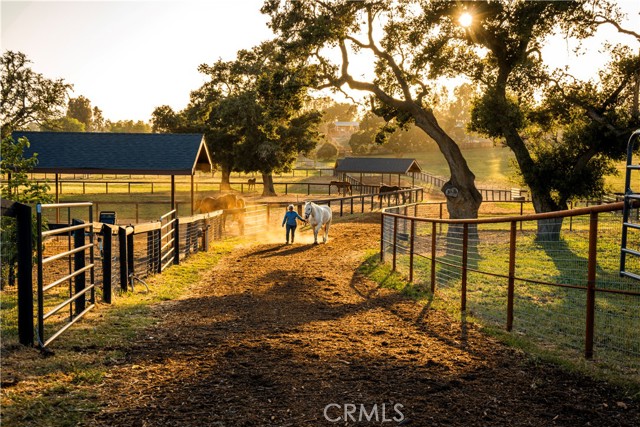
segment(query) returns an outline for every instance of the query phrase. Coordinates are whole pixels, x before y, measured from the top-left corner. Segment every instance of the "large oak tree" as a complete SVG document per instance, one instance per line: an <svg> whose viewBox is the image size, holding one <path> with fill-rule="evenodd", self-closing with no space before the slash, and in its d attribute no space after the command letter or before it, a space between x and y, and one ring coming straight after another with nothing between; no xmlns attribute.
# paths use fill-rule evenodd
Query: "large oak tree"
<svg viewBox="0 0 640 427"><path fill-rule="evenodd" d="M593 194L602 189L602 174L607 171L607 160L618 153L631 128L637 125L638 114L634 113L631 92L637 92L638 58L618 47L614 65L601 75L601 83L579 82L566 76L554 74L544 66L541 47L548 37L558 32L580 39L588 39L599 25L612 24L627 34L637 35L620 27L620 16L613 5L603 0L579 1L476 1L332 2L319 1L289 2L269 0L262 9L271 16L272 26L288 49L322 66L326 84L371 92L378 102L376 111L387 119L401 124L411 120L436 141L449 165L451 177L444 188L451 218L475 217L481 200L474 183L474 179L455 141L439 124L434 113L436 86L441 78L467 76L480 92L473 110L473 129L503 141L514 151L524 182L530 187L535 208L539 212L565 208L568 198ZM367 52L375 61L375 77L358 79L350 73L350 64L360 52ZM467 28L460 25L459 18L465 11L474 17ZM560 188L559 174L569 175ZM559 169L549 159L561 160ZM548 174L555 167L555 175Z"/></svg>

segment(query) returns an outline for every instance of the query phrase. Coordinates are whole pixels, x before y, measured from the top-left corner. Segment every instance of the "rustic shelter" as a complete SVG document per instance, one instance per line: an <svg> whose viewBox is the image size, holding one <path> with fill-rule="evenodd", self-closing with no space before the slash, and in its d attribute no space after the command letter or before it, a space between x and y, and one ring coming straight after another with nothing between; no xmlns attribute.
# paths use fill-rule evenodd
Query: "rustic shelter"
<svg viewBox="0 0 640 427"><path fill-rule="evenodd" d="M421 173L422 169L415 159L403 158L380 158L358 157L346 157L337 161L335 167L336 175L344 179L346 174L359 174L361 183L363 174L380 174L383 183L385 174L389 175L389 184L391 184L391 175L397 175L398 179L398 185L400 185L401 176L411 174L413 186L415 183L415 173Z"/></svg>
<svg viewBox="0 0 640 427"><path fill-rule="evenodd" d="M171 176L171 206L175 209L175 175L191 175L191 204L193 212L194 186L194 175L196 170L211 171L212 161L202 134L158 134L122 133L60 132L47 132L15 131L12 135L15 140L24 136L29 140L30 146L25 153L25 157L30 157L37 152L38 163L33 173L55 173L56 203L59 197L58 186L59 174L95 174L164 175Z"/></svg>

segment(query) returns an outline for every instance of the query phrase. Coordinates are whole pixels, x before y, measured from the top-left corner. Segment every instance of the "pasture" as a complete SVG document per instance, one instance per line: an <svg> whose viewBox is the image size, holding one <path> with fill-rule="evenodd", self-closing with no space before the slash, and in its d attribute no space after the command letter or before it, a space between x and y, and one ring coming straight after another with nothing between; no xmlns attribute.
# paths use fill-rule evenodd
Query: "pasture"
<svg viewBox="0 0 640 427"><path fill-rule="evenodd" d="M518 187L522 185L517 181L514 166L515 158L511 150L505 147L495 146L497 147L463 148L462 152L476 178L476 184L480 187L490 187L503 188ZM442 154L437 150L414 153L408 153L404 157L415 157L425 173L443 177L449 177L449 168ZM625 162L617 162L616 167L620 174L606 177L605 182L608 192L624 192L624 168Z"/></svg>
<svg viewBox="0 0 640 427"><path fill-rule="evenodd" d="M149 293L122 295L112 307L102 306L91 315L94 320L69 331L68 339L57 343L55 356L41 359L34 351L13 346L4 347L2 413L5 425L145 425L149 426L254 425L333 425L325 416L336 419L341 411L327 405L361 404L367 407L398 404L402 418L416 425L585 425L637 425L640 421L638 404L617 389L540 362L489 337L468 321L434 309L427 298L420 302L388 287L402 283L375 261L379 238L379 216L375 213L336 219L328 245L270 243L262 240L228 242L154 277Z"/></svg>

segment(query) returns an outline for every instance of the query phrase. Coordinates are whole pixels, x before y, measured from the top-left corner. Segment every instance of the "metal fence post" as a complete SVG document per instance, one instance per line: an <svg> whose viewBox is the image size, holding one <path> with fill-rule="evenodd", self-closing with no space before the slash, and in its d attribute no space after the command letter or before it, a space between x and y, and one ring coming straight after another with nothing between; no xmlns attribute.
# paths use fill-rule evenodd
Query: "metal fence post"
<svg viewBox="0 0 640 427"><path fill-rule="evenodd" d="M179 265L180 261L180 251L179 228L179 219L175 213L174 215L175 220L174 225L174 257L173 264L175 265Z"/></svg>
<svg viewBox="0 0 640 427"><path fill-rule="evenodd" d="M154 255L155 253L154 262L155 262L154 266L154 270L157 274L162 272L162 259L161 261L162 253L161 249L162 247L162 229L158 229L153 231L154 237Z"/></svg>
<svg viewBox="0 0 640 427"><path fill-rule="evenodd" d="M131 275L135 274L135 265L134 258L135 254L134 241L134 231L133 227L127 227L126 232L127 256L126 260L128 267L128 273L127 280Z"/></svg>
<svg viewBox="0 0 640 427"><path fill-rule="evenodd" d="M587 280L586 324L585 337L585 358L590 359L593 357L594 325L595 315L595 292L596 284L597 250L598 212L591 212L590 216L589 235L588 263Z"/></svg>
<svg viewBox="0 0 640 427"><path fill-rule="evenodd" d="M392 267L392 271L396 271L397 249L397 241L398 221L398 217L394 215L393 241L393 250Z"/></svg>
<svg viewBox="0 0 640 427"><path fill-rule="evenodd" d="M154 258L153 255L155 247L154 242L154 230L146 232L147 238L147 272L153 272L156 270L154 262Z"/></svg>
<svg viewBox="0 0 640 427"><path fill-rule="evenodd" d="M103 224L101 232L103 241L102 265L103 267L103 299L105 303L112 303L112 239L111 229L107 224Z"/></svg>
<svg viewBox="0 0 640 427"><path fill-rule="evenodd" d="M413 278L414 267L413 269L414 253L415 231L415 220L411 219L410 235L409 264L409 282L413 282L414 276Z"/></svg>
<svg viewBox="0 0 640 427"><path fill-rule="evenodd" d="M380 253L380 259L381 263L384 263L385 259L384 254L384 250L385 230L384 224L385 222L385 215L386 214L382 213L381 218L381 234L380 232L381 237L380 242L381 242Z"/></svg>
<svg viewBox="0 0 640 427"><path fill-rule="evenodd" d="M37 315L38 319L37 326L37 336L38 346L44 347L44 314L43 275L43 252L42 229L42 209L41 204L36 204L37 226L37 256L38 260L37 265L37 296L38 300ZM56 209L56 215L58 215L58 209Z"/></svg>
<svg viewBox="0 0 640 427"><path fill-rule="evenodd" d="M120 273L120 286L122 291L127 291L128 287L128 253L126 229L125 227L118 227L119 251Z"/></svg>
<svg viewBox="0 0 640 427"><path fill-rule="evenodd" d="M210 220L206 218L203 224L203 240L202 244L203 250L204 252L208 252L209 248L209 240L210 226L209 224Z"/></svg>
<svg viewBox="0 0 640 427"><path fill-rule="evenodd" d="M30 206L17 203L14 204L16 212L17 231L18 269L18 331L20 343L24 345L33 345L34 340L33 319L33 292L32 275L33 253L32 230L32 210Z"/></svg>
<svg viewBox="0 0 640 427"><path fill-rule="evenodd" d="M431 248L431 289L432 295L435 291L436 281L436 238L437 227L436 222L432 222Z"/></svg>
<svg viewBox="0 0 640 427"><path fill-rule="evenodd" d="M468 250L468 223L463 223L462 262L462 266L461 289L461 311L466 311L467 293L467 272Z"/></svg>
<svg viewBox="0 0 640 427"><path fill-rule="evenodd" d="M514 295L515 269L516 241L517 225L515 221L512 221L510 225L510 233L509 256L508 279L507 309L507 331L511 332L513 325ZM522 224L521 220L520 224Z"/></svg>
<svg viewBox="0 0 640 427"><path fill-rule="evenodd" d="M76 295L85 289L86 285L86 277L84 271L75 276L74 281L74 286ZM74 253L74 271L78 271L85 267L85 250ZM74 248L78 248L85 245L85 229L74 230ZM84 293L75 300L75 316L81 313L85 310L86 300ZM72 219L72 225L80 225L85 223L84 221L76 219Z"/></svg>

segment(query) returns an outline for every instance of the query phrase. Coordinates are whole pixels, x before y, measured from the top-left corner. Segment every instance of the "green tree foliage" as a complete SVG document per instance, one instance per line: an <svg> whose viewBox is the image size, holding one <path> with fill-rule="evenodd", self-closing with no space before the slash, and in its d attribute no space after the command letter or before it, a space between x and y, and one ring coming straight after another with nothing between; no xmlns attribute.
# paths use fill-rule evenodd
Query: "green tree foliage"
<svg viewBox="0 0 640 427"><path fill-rule="evenodd" d="M440 126L433 112L435 103L434 76L424 64L417 60L417 53L413 48L414 43L425 38L434 38L434 31L410 38L403 23L421 15L423 8L430 7L430 2L409 1L399 2L363 2L343 1L327 2L316 0L298 2L268 0L261 11L271 16L271 26L286 51L317 65L321 81L316 88L332 87L339 89L345 86L351 89L368 92L373 95L373 112L384 118L387 124L379 133L378 141L382 142L397 128L404 128L408 123L413 123L435 141L446 159L452 176L442 189L447 197L448 210L452 218L476 218L482 197L475 186L475 177L469 168L457 144ZM364 52L372 56L375 76L369 79L360 79L351 74L349 66L353 57ZM459 191L447 192L448 187L454 187Z"/></svg>
<svg viewBox="0 0 640 427"><path fill-rule="evenodd" d="M326 142L321 145L318 149L316 154L317 158L324 161L333 160L337 159L338 153L338 149L336 145L330 142Z"/></svg>
<svg viewBox="0 0 640 427"><path fill-rule="evenodd" d="M93 110L91 106L91 101L83 96L79 96L78 98L73 98L69 99L67 110L67 117L72 118L77 120L85 125L85 129L89 130L93 128Z"/></svg>
<svg viewBox="0 0 640 427"><path fill-rule="evenodd" d="M637 55L618 46L612 48L614 63L625 63L625 67L610 67L594 82L581 82L563 73L552 74L545 66L541 49L549 36L558 33L586 41L600 25L612 24L626 34L637 37L637 33L619 28L620 16L614 5L605 0L564 2L552 1L458 1L352 2L284 2L273 0L267 2L263 11L271 15L273 27L288 47L323 65L328 83L373 92L378 102L376 112L392 124L403 124L412 120L436 141L448 162L452 174L451 185L471 188L473 175L464 167L465 163L450 135L431 115L436 106L434 83L439 79L467 75L479 92L473 106L471 129L505 142L514 153L524 181L530 187L535 208L539 213L565 207L567 198L595 194L601 190L600 176L607 171L606 160L610 153L598 147L620 147L632 128L637 125L637 97L638 62ZM371 81L359 81L348 73L349 59L354 52L367 50L376 57L376 77ZM319 54L319 48L335 46L340 50L341 60L337 65ZM561 120L548 121L555 99L560 102L560 108L571 121ZM471 189L469 193L457 198L469 206L480 201ZM464 11L474 16L471 25L465 28L459 24L459 18ZM474 214L457 205L448 199L449 210L468 215ZM559 187L562 172L576 177L568 179L571 184ZM553 177L548 172L558 165L559 156L564 156ZM586 178L592 179L589 186L575 184Z"/></svg>
<svg viewBox="0 0 640 427"><path fill-rule="evenodd" d="M471 120L471 129L502 141L514 152L523 180L530 187L536 212L565 209L570 198L596 196L603 191L604 174L611 171L610 159L621 156L630 131L639 123L633 116L631 102L636 91L639 65L638 56L622 46L611 47L613 61L592 81L582 82L563 71L551 71L545 66L542 47L547 38L557 32L586 41L602 23L621 21L615 6L606 1L594 0L586 2L436 2L431 5L422 18L412 20L405 29L410 38L438 29L439 39L435 42L414 44L425 66L429 66L434 74L451 76L462 72L472 80L480 92L474 101ZM457 24L457 19L464 10L473 16L473 23L465 29Z"/></svg>
<svg viewBox="0 0 640 427"><path fill-rule="evenodd" d="M48 193L49 185L36 183L29 180L29 173L37 163L37 154L30 158L24 158L24 151L29 145L27 138L19 138L17 142L10 136L2 139L0 150L2 154L0 161L0 176L3 184L0 188L0 195L2 199L29 204L52 202L52 198ZM16 224L14 218L3 216L0 220L1 241L2 283L13 283L13 276L14 266L17 258L16 241Z"/></svg>
<svg viewBox="0 0 640 427"><path fill-rule="evenodd" d="M329 97L323 97L321 98L312 98L306 103L308 108L320 111L322 114L322 120L319 126L319 131L326 135L335 128L335 121L343 121L348 122L357 120L358 109L357 104L337 102L333 99Z"/></svg>
<svg viewBox="0 0 640 427"><path fill-rule="evenodd" d="M177 113L167 106L157 107L153 114L153 131L176 132L204 132L213 160L222 167L222 188L228 190L230 171L262 172L265 185L263 195L275 194L272 181L272 173L290 169L299 152L311 150L319 136L316 129L320 119L320 112L305 109L306 89L312 76L305 67L287 63L287 58L270 43L265 43L253 49L239 51L235 61L218 61L211 65L200 65L199 70L211 79L197 90L192 92L190 102L186 109Z"/></svg>
<svg viewBox="0 0 640 427"><path fill-rule="evenodd" d="M473 108L473 101L477 95L476 86L469 83L464 83L454 88L452 95L445 88L441 91L437 105L435 107L435 113L444 130L456 140L460 143L464 142L468 143L482 138L476 133L470 129L471 121L471 112Z"/></svg>
<svg viewBox="0 0 640 427"><path fill-rule="evenodd" d="M90 130L94 132L101 132L105 131L105 125L106 125L104 117L102 112L98 107L94 107L92 111L92 118L93 116L92 124Z"/></svg>
<svg viewBox="0 0 640 427"><path fill-rule="evenodd" d="M115 133L152 133L152 126L145 122L140 120L139 121L127 120L122 120L114 122L107 120L105 124L105 131Z"/></svg>
<svg viewBox="0 0 640 427"><path fill-rule="evenodd" d="M35 72L29 67L30 62L22 52L5 51L0 60L0 108L1 136L4 140L14 130L23 129L31 125L41 125L50 120L60 117L69 91L72 87L61 79L55 80L47 79L41 74Z"/></svg>
<svg viewBox="0 0 640 427"><path fill-rule="evenodd" d="M249 51L240 51L233 67L246 85L238 98L243 108L236 117L236 123L232 126L239 131L241 138L237 146L236 166L243 171L257 171L262 174L264 183L263 196L275 195L272 178L273 173L290 170L300 152L307 153L314 148L320 136L317 129L321 119L321 113L316 110L304 110L308 100L307 90L314 79L314 71L301 62L293 61L273 43L267 42Z"/></svg>
<svg viewBox="0 0 640 427"><path fill-rule="evenodd" d="M384 134L386 123L384 119L368 111L360 122L360 127L358 131L351 135L349 143L353 153L361 155L384 154L400 154L416 152L437 147L433 141L421 130L412 124L408 124L405 128L398 128L390 129L390 134ZM380 142L381 135L384 135L384 141Z"/></svg>
<svg viewBox="0 0 640 427"><path fill-rule="evenodd" d="M64 132L85 132L86 130L85 124L76 119L71 117L66 116L60 118L48 121L39 128L43 131Z"/></svg>

